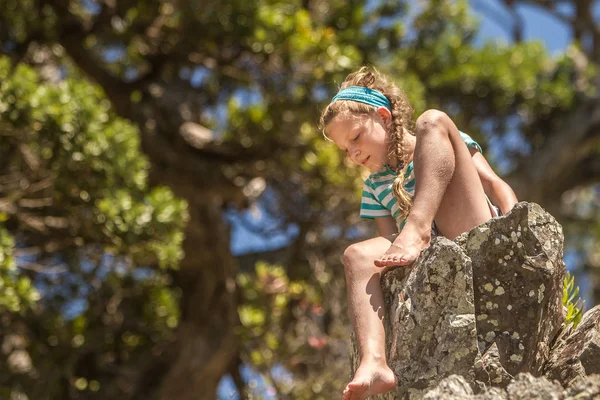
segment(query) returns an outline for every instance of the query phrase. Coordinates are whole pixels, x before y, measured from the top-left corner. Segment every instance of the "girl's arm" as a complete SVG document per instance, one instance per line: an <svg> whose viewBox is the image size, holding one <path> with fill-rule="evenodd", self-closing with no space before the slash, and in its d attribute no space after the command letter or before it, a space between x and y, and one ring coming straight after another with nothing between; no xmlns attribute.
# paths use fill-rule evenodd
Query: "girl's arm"
<svg viewBox="0 0 600 400"><path fill-rule="evenodd" d="M392 216L388 216L390 217L385 217L375 218L376 225L380 236L386 237L398 233L396 224Z"/></svg>
<svg viewBox="0 0 600 400"><path fill-rule="evenodd" d="M516 196L511 187L494 172L483 155L477 150L470 148L473 161L475 165L486 194L494 205L500 208L502 214L508 213L518 201Z"/></svg>

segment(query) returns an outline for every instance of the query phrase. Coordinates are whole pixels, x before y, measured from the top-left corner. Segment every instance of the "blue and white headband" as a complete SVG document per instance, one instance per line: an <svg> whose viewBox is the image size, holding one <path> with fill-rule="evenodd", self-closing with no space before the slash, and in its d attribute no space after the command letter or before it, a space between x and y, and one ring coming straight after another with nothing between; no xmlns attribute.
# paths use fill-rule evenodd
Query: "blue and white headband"
<svg viewBox="0 0 600 400"><path fill-rule="evenodd" d="M350 86L340 90L332 99L331 103L341 100L350 100L378 107L386 107L391 113L391 105L388 99L380 92L376 90L361 86Z"/></svg>

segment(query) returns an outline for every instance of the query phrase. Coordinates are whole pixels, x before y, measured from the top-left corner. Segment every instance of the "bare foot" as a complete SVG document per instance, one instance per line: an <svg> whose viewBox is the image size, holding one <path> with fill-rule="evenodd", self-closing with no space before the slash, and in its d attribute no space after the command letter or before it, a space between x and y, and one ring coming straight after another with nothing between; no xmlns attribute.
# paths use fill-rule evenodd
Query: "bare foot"
<svg viewBox="0 0 600 400"><path fill-rule="evenodd" d="M399 235L394 241L388 250L379 258L374 261L374 264L378 267L401 266L405 266L413 263L418 257L422 250L429 246L431 238L431 232L429 228L425 233L421 233L407 224Z"/></svg>
<svg viewBox="0 0 600 400"><path fill-rule="evenodd" d="M372 363L365 362L360 365L355 374L353 379L346 387L343 393L343 400L362 400L374 395L387 392L394 389L397 385L397 380L392 370L386 364Z"/></svg>

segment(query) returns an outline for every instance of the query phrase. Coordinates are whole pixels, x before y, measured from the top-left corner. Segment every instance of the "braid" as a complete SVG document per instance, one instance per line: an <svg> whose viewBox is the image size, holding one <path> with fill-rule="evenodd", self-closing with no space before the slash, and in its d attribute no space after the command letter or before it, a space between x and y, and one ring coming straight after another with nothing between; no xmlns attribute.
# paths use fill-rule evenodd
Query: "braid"
<svg viewBox="0 0 600 400"><path fill-rule="evenodd" d="M391 99L392 118L391 135L393 147L395 153L397 164L397 175L393 182L392 189L394 194L398 200L398 204L400 212L399 219L405 219L409 214L412 204L412 199L404 187L404 174L403 169L405 162L405 155L403 143L404 129L406 125L402 113L402 107L401 102L397 99Z"/></svg>
<svg viewBox="0 0 600 400"><path fill-rule="evenodd" d="M412 204L412 199L404 187L404 174L401 170L405 163L405 153L403 143L404 132L409 132L412 125L412 108L409 104L405 94L398 86L374 68L362 67L356 72L349 74L340 88L351 86L362 86L377 90L385 95L390 102L391 108L391 127L387 127L390 141L390 155L394 155L397 161L397 176L392 184L393 192L397 199L400 212L400 219L408 217ZM323 130L336 116L344 113L359 114L370 114L376 112L377 108L373 106L353 101L343 100L329 104L321 114L320 125Z"/></svg>

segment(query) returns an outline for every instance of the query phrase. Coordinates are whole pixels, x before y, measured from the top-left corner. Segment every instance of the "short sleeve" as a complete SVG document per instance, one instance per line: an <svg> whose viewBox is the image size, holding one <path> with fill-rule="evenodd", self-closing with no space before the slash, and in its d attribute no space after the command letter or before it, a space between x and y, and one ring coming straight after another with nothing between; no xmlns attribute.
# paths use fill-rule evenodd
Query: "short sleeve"
<svg viewBox="0 0 600 400"><path fill-rule="evenodd" d="M378 201L376 195L375 197L374 190L368 178L363 186L362 196L360 210L360 217L362 218L371 219L384 217L391 216L391 212L387 209Z"/></svg>
<svg viewBox="0 0 600 400"><path fill-rule="evenodd" d="M459 131L460 134L467 147L472 147L479 151L481 153L483 153L482 149L479 144L475 141L468 135L465 133L461 131Z"/></svg>

